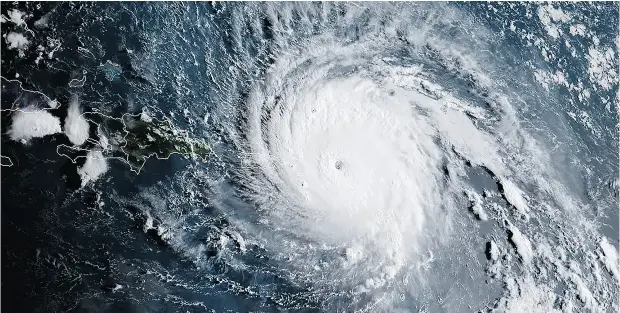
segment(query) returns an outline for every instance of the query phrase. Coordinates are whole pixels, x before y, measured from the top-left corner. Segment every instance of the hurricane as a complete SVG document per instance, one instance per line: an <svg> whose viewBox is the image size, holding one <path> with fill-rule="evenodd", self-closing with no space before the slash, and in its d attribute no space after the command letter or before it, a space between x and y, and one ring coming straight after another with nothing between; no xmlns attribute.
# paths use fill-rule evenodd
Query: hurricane
<svg viewBox="0 0 620 313"><path fill-rule="evenodd" d="M618 309L618 73L618 6L614 4L432 3L278 2L270 3L138 3L103 7L107 17L116 20L128 34L121 41L123 54L114 61L102 47L106 42L82 39L81 58L97 57L90 69L85 61L80 97L92 130L77 144L67 143L59 155L89 151L80 173L100 160L104 163L80 185L80 192L100 186L96 194L109 221L126 220L128 232L115 222L95 222L100 235L135 251L151 251L140 256L114 251L114 294L131 300L134 312L202 311L329 312L612 312ZM209 144L209 156L191 161L171 158L175 170L159 170L145 159L152 155L164 160L163 147L153 153L142 145L130 146L132 126L160 119ZM92 306L114 311L114 302L85 283L75 307L87 313ZM164 156L200 153L194 140L187 150L177 128L170 128L175 139ZM128 87L115 99L115 88L97 91L93 81L118 82L117 74ZM114 136L113 118L123 122L123 137ZM25 105L13 115L23 120L34 107ZM122 110L134 114L102 120ZM81 113L76 100L71 100L71 112ZM160 248L150 248L146 238L154 238ZM96 8L86 7L69 12L94 12ZM81 82L80 73L74 71L71 82ZM146 163L134 167L131 156ZM123 190L122 182L140 186ZM103 175L126 178L104 181ZM137 174L125 175L128 164ZM3 84L15 83L3 76ZM19 128L8 131L14 137Z"/></svg>

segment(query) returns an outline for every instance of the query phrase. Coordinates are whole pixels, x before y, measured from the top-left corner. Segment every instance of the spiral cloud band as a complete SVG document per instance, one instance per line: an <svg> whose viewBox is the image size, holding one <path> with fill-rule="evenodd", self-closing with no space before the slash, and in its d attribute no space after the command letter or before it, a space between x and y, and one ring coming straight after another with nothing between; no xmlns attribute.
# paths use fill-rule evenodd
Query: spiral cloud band
<svg viewBox="0 0 620 313"><path fill-rule="evenodd" d="M304 308L309 302L326 311L410 312L416 310L457 312L487 309L502 312L553 312L557 309L577 307L591 312L606 312L605 300L615 294L611 277L602 275L605 257L600 242L607 242L594 217L585 212L583 198L574 195L576 175L560 165L578 153L565 148L574 135L572 131L553 123L557 94L545 91L524 68L516 66L520 60L508 50L499 53L498 36L456 7L421 4L387 4L374 8L351 4L317 6L300 4L278 6L256 4L232 12L232 48L237 53L224 65L231 77L219 86L218 105L205 119L219 131L211 137L220 160L209 170L191 168L191 176L207 180L208 188L184 184L191 194L205 193L230 225L208 247L180 238L172 245L201 266L211 266L201 251L215 248L219 259L241 273L283 280L299 290L278 298L282 293L250 284L248 288L287 307ZM148 212L175 221L165 232L174 238L192 237L168 212ZM601 279L592 279L576 263L593 265ZM612 195L604 195L595 200L603 206L614 202ZM245 38L244 27L252 29L252 40Z"/></svg>
<svg viewBox="0 0 620 313"><path fill-rule="evenodd" d="M19 312L232 312L603 313L620 311L619 214L620 193L618 57L620 20L617 4L600 2L195 2L44 3L18 2L4 6L0 16L5 44L2 49L2 122L6 122L2 159L5 196L3 222L6 297Z"/></svg>
<svg viewBox="0 0 620 313"><path fill-rule="evenodd" d="M313 59L312 64L293 74L279 73L277 64L266 91L258 91L249 98L252 111L251 150L268 183L280 190L281 199L267 214L285 225L304 232L306 236L343 249L345 266L350 267L359 264L384 268L384 275L393 276L395 271L417 248L418 240L422 240L427 219L431 219L441 205L440 196L441 187L440 166L442 156L428 122L414 113L416 104L410 100L436 102L422 95L396 88L390 89L386 82L371 77L372 72L345 75L333 72L339 64ZM349 67L363 67L364 58L358 64L351 64L351 55L345 55Z"/></svg>

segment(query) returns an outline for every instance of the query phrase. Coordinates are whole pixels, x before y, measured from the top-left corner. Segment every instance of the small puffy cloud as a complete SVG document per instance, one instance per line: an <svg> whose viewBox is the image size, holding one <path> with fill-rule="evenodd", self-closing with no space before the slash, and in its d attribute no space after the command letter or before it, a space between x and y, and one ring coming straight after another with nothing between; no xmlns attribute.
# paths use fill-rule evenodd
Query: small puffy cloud
<svg viewBox="0 0 620 313"><path fill-rule="evenodd" d="M29 44L28 40L23 34L14 32L10 32L5 38L6 41L8 46L8 49L17 49L19 52L19 57L24 56L24 52L27 48Z"/></svg>
<svg viewBox="0 0 620 313"><path fill-rule="evenodd" d="M14 32L10 32L6 37L7 44L9 49L25 49L29 43L28 39L23 35L24 34Z"/></svg>
<svg viewBox="0 0 620 313"><path fill-rule="evenodd" d="M73 144L77 146L83 145L89 137L89 124L82 114L77 97L74 97L69 105L67 116L65 120L64 127L64 133Z"/></svg>
<svg viewBox="0 0 620 313"><path fill-rule="evenodd" d="M49 135L59 133L61 132L60 120L45 110L40 110L30 107L17 111L13 114L11 126L9 128L7 134L11 140L20 141L25 144L33 138L43 137Z"/></svg>
<svg viewBox="0 0 620 313"><path fill-rule="evenodd" d="M96 180L108 170L107 162L105 158L100 150L92 150L87 154L85 164L81 167L77 171L81 179L81 186L83 187L87 184Z"/></svg>

